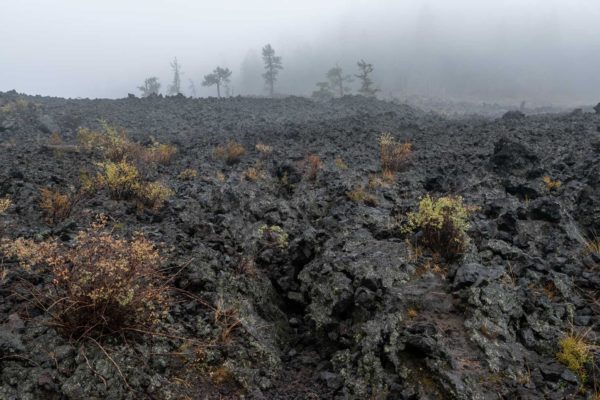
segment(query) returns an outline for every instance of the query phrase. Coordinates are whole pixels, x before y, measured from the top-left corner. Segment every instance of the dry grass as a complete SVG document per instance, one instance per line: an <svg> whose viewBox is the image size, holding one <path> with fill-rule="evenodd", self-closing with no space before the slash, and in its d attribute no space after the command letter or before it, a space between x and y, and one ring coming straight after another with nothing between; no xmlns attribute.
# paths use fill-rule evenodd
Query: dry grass
<svg viewBox="0 0 600 400"><path fill-rule="evenodd" d="M323 163L319 155L315 154L309 154L306 159L306 169L305 173L308 180L312 181L316 181L318 173L321 168Z"/></svg>
<svg viewBox="0 0 600 400"><path fill-rule="evenodd" d="M589 239L585 239L584 246L584 253L587 254L591 254L595 253L600 255L600 237L593 235L593 237Z"/></svg>
<svg viewBox="0 0 600 400"><path fill-rule="evenodd" d="M123 334L128 332L151 329L169 310L169 287L166 280L159 271L164 261L152 243L139 234L130 241L115 237L104 229L105 220L95 224L91 229L78 233L74 245L67 245L54 241L36 242L19 238L10 244L7 250L29 268L38 267L48 271L51 277L49 287L39 288L32 285L29 289L33 302L50 316L57 328L70 337L76 339L87 338L100 339L107 335Z"/></svg>
<svg viewBox="0 0 600 400"><path fill-rule="evenodd" d="M5 198L0 198L0 214L2 214L6 212L12 205L13 204L12 200L8 197L3 197Z"/></svg>
<svg viewBox="0 0 600 400"><path fill-rule="evenodd" d="M561 181L557 180L553 180L550 176L546 175L542 178L546 187L548 191L556 190L562 186L562 185Z"/></svg>
<svg viewBox="0 0 600 400"><path fill-rule="evenodd" d="M177 147L173 145L160 143L156 142L151 147L146 150L144 159L148 162L164 165L169 165L174 157L178 151Z"/></svg>
<svg viewBox="0 0 600 400"><path fill-rule="evenodd" d="M234 140L229 140L226 145L219 146L213 151L214 156L225 161L227 165L232 165L240 162L241 158L246 152L245 147L240 143Z"/></svg>
<svg viewBox="0 0 600 400"><path fill-rule="evenodd" d="M341 170L347 170L348 168L348 166L341 157L337 156L334 162L336 167Z"/></svg>
<svg viewBox="0 0 600 400"><path fill-rule="evenodd" d="M267 157L271 155L273 151L273 150L272 146L261 143L257 143L255 146L255 148L263 157Z"/></svg>
<svg viewBox="0 0 600 400"><path fill-rule="evenodd" d="M560 351L556 355L557 360L566 366L573 372L577 374L582 382L586 382L587 378L586 364L592 360L592 345L587 340L585 334L581 335L572 332L561 339L559 342Z"/></svg>
<svg viewBox="0 0 600 400"><path fill-rule="evenodd" d="M394 176L395 173L404 169L408 165L412 151L412 144L407 142L405 143L398 143L392 135L388 133L384 133L379 138L382 173Z"/></svg>
<svg viewBox="0 0 600 400"><path fill-rule="evenodd" d="M257 161L253 167L249 167L246 171L243 172L241 176L241 180L247 180L251 182L256 182L263 179L264 177L264 172L263 170L262 163Z"/></svg>
<svg viewBox="0 0 600 400"><path fill-rule="evenodd" d="M363 187L359 187L355 189L346 193L346 196L352 201L356 203L361 203L369 206L376 207L380 204L377 197L369 193L367 193Z"/></svg>
<svg viewBox="0 0 600 400"><path fill-rule="evenodd" d="M189 168L182 171L181 172L177 177L181 180L187 181L194 180L198 175L198 171L194 169Z"/></svg>

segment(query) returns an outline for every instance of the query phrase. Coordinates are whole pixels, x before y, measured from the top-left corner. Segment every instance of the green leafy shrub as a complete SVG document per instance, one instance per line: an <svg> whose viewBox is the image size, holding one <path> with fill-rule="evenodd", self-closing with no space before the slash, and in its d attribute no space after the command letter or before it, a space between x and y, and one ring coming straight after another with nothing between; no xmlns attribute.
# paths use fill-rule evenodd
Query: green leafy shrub
<svg viewBox="0 0 600 400"><path fill-rule="evenodd" d="M451 196L434 199L427 195L421 199L419 206L419 211L408 214L408 223L401 229L406 233L417 231L421 231L423 244L447 260L451 260L463 253L468 238L466 232L469 227L468 219L472 210L463 204L462 198L458 196Z"/></svg>

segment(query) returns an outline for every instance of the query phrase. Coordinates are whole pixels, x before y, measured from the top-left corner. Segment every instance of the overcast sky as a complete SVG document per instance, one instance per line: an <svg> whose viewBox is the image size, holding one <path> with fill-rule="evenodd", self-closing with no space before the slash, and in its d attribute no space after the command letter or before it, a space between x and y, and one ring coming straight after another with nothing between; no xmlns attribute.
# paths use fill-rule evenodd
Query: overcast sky
<svg viewBox="0 0 600 400"><path fill-rule="evenodd" d="M564 104L595 103L600 101L600 0L236 0L0 0L0 90L70 97L124 97L149 76L159 76L164 90L171 79L169 63L176 55L183 69L183 90L188 95L189 79L193 80L201 96L214 95L214 88L201 88L202 77L218 65L230 68L233 72L231 86L234 94L264 94L261 72L260 48L270 42L285 63L277 88L279 93L309 95L331 66L337 63L349 73L356 73L356 60L363 58L375 65L374 79L384 95L402 96L414 94L480 101L527 101L538 104Z"/></svg>

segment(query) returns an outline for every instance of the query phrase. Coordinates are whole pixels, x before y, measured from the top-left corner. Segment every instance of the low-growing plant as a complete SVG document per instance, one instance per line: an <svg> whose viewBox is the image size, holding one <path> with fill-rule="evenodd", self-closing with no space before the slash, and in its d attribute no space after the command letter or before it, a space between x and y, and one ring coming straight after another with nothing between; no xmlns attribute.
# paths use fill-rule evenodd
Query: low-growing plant
<svg viewBox="0 0 600 400"><path fill-rule="evenodd" d="M280 226L274 225L264 225L259 228L258 233L261 238L266 242L271 245L275 246L282 249L287 248L289 243L289 237L287 233Z"/></svg>
<svg viewBox="0 0 600 400"><path fill-rule="evenodd" d="M150 182L145 184L141 184L136 191L135 195L140 209L146 207L152 210L157 211L163 207L166 200L173 196L174 192L170 189L159 182Z"/></svg>
<svg viewBox="0 0 600 400"><path fill-rule="evenodd" d="M359 187L355 189L346 193L346 196L352 201L358 203L362 203L369 206L376 207L380 204L377 197L369 193L367 193L363 187Z"/></svg>
<svg viewBox="0 0 600 400"><path fill-rule="evenodd" d="M587 380L586 364L591 360L591 345L586 341L584 336L578 335L571 333L562 338L559 342L560 351L556 355L557 360L566 366L573 372L578 375L581 381L584 382Z"/></svg>
<svg viewBox="0 0 600 400"><path fill-rule="evenodd" d="M154 245L141 234L129 240L116 237L104 229L104 223L93 224L91 229L80 232L71 246L52 240L39 243L31 240L18 239L7 246L7 250L19 259L22 265L28 268L39 267L38 272L47 271L51 277L47 287L40 288L32 285L28 288L34 303L50 316L54 325L66 335L75 339L91 337L97 339L110 335L147 331L153 328L169 310L169 283L159 271L164 261Z"/></svg>
<svg viewBox="0 0 600 400"><path fill-rule="evenodd" d="M412 151L412 144L408 142L402 143L397 142L395 138L389 133L383 133L379 138L381 164L383 173L391 174L393 175L397 172L403 169L408 165Z"/></svg>
<svg viewBox="0 0 600 400"><path fill-rule="evenodd" d="M257 143L255 146L255 148L262 156L266 157L272 154L273 150L272 146L261 143Z"/></svg>
<svg viewBox="0 0 600 400"><path fill-rule="evenodd" d="M311 181L315 181L317 177L318 173L321 168L323 163L319 155L315 154L309 154L306 159L306 172L307 179Z"/></svg>
<svg viewBox="0 0 600 400"><path fill-rule="evenodd" d="M588 239L584 239L584 247L585 253L591 254L592 253L599 254L600 256L600 237L593 235L592 237Z"/></svg>
<svg viewBox="0 0 600 400"><path fill-rule="evenodd" d="M465 206L461 197L457 196L451 196L434 199L427 195L421 199L419 206L419 210L408 214L408 221L402 228L403 232L407 233L419 230L423 233L421 240L424 245L449 261L462 254L468 240L466 232L469 227L468 219L472 211L469 207Z"/></svg>
<svg viewBox="0 0 600 400"><path fill-rule="evenodd" d="M139 172L135 166L125 161L119 162L107 162L100 164L102 170L100 174L99 179L107 188L111 197L116 200L125 200L132 199L139 190L141 185Z"/></svg>
<svg viewBox="0 0 600 400"><path fill-rule="evenodd" d="M338 156L334 161L336 167L341 170L347 170L348 168L348 166L341 157Z"/></svg>
<svg viewBox="0 0 600 400"><path fill-rule="evenodd" d="M198 171L194 169L190 168L189 168L182 170L178 177L181 180L192 180L198 177Z"/></svg>
<svg viewBox="0 0 600 400"><path fill-rule="evenodd" d="M145 158L147 162L156 163L164 165L169 165L176 154L177 154L178 150L176 146L169 144L158 143L154 143L151 147L146 150Z"/></svg>
<svg viewBox="0 0 600 400"><path fill-rule="evenodd" d="M550 176L546 175L542 178L546 188L550 191L555 190L561 187L562 186L562 182L558 180L553 180Z"/></svg>
<svg viewBox="0 0 600 400"><path fill-rule="evenodd" d="M249 167L242 175L241 178L252 182L256 182L264 177L263 169L262 168L262 164L258 161L253 167Z"/></svg>
<svg viewBox="0 0 600 400"><path fill-rule="evenodd" d="M214 156L223 160L229 165L235 164L239 162L246 151L245 147L240 143L234 140L230 140L223 146L218 146L214 151Z"/></svg>
<svg viewBox="0 0 600 400"><path fill-rule="evenodd" d="M75 206L82 198L82 194L78 193L61 193L60 191L49 188L42 188L40 191L40 206L44 213L48 224L53 225L61 222L70 217Z"/></svg>
<svg viewBox="0 0 600 400"><path fill-rule="evenodd" d="M0 214L2 214L6 212L12 205L13 204L12 200L8 197L3 197L5 198L0 198Z"/></svg>

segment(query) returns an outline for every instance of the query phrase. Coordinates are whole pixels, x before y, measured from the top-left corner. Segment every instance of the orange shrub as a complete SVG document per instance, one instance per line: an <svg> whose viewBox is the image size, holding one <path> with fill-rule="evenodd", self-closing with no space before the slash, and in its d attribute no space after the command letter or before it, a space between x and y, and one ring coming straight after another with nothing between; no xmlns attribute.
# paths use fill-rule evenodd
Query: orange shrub
<svg viewBox="0 0 600 400"><path fill-rule="evenodd" d="M412 153L412 144L407 142L405 143L398 143L392 135L388 133L384 133L379 138L381 163L382 167L382 172L387 173L389 180L389 173L393 174L405 168L408 164L410 156Z"/></svg>
<svg viewBox="0 0 600 400"><path fill-rule="evenodd" d="M19 258L23 266L47 268L52 278L47 288L37 288L32 285L29 289L35 305L40 307L48 314L59 329L68 336L77 339L88 337L100 338L104 336L151 329L168 311L168 283L159 271L164 261L151 242L139 234L131 240L118 238L103 230L103 224L96 224L91 229L78 233L74 245L66 245L53 241L37 243L30 240L18 239L8 246L9 253Z"/></svg>
<svg viewBox="0 0 600 400"><path fill-rule="evenodd" d="M219 158L225 161L228 165L232 165L239 162L241 158L245 153L246 151L243 145L238 142L234 140L229 140L226 145L222 146L218 146L214 151L214 155Z"/></svg>
<svg viewBox="0 0 600 400"><path fill-rule="evenodd" d="M74 207L82 197L78 194L64 194L50 188L44 188L40 190L40 206L46 216L48 223L52 225L59 223L70 217Z"/></svg>
<svg viewBox="0 0 600 400"><path fill-rule="evenodd" d="M306 163L307 167L306 172L307 178L311 181L315 181L317 177L318 173L322 166L322 161L319 155L315 154L311 154L307 156Z"/></svg>

